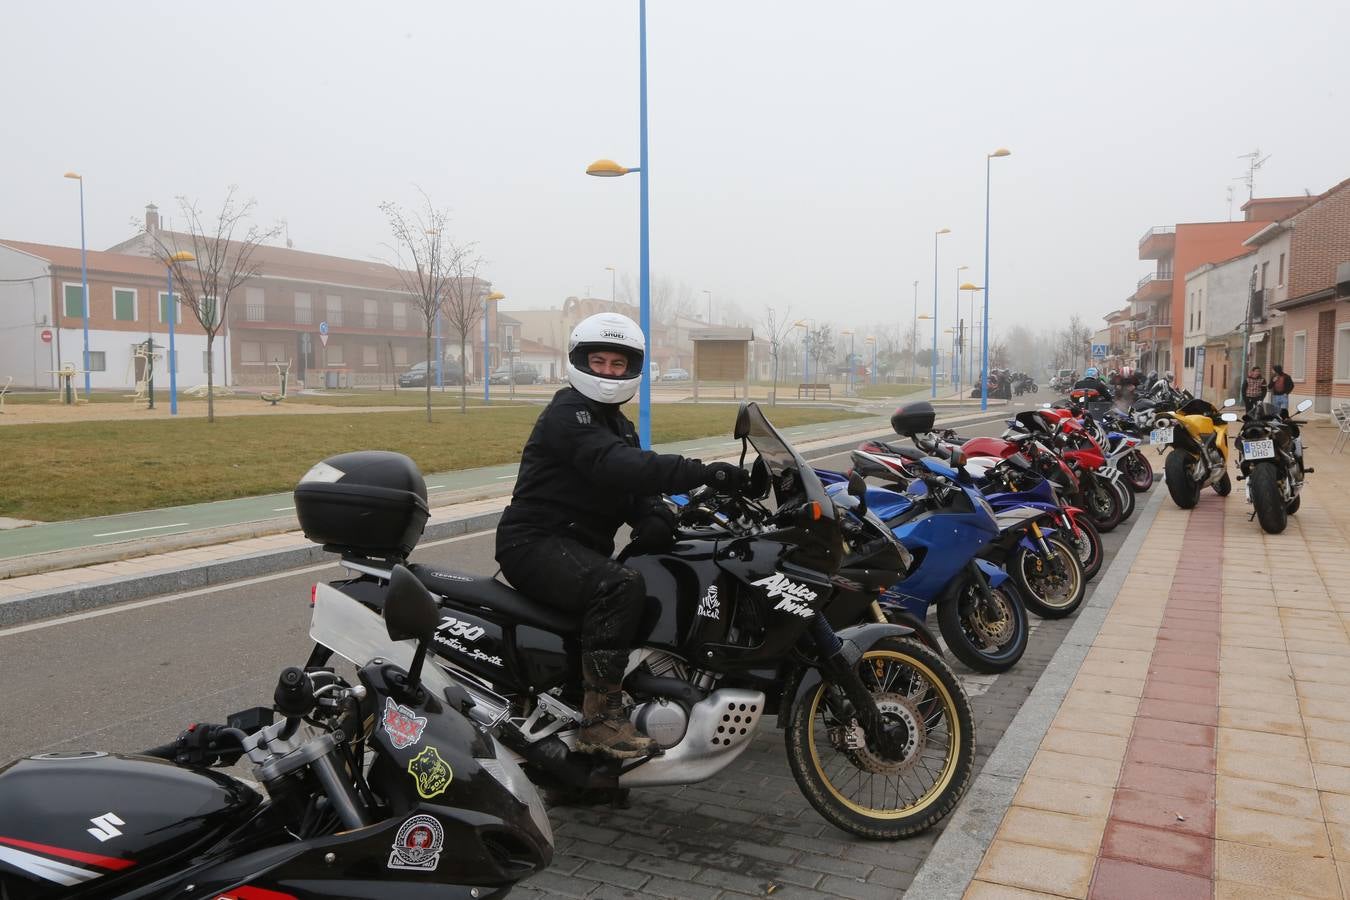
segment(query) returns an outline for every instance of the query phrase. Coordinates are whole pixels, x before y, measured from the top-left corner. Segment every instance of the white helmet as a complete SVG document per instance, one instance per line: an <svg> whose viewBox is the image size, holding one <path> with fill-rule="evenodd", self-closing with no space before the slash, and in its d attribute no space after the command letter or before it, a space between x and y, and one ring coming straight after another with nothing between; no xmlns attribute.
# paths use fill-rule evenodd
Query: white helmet
<svg viewBox="0 0 1350 900"><path fill-rule="evenodd" d="M631 399L637 391L642 376L645 351L645 337L639 326L628 317L614 313L602 313L588 317L575 327L569 338L567 374L571 386L590 399L607 404L622 404ZM601 350L624 353L628 359L628 370L622 377L602 376L591 371L587 358L590 353Z"/></svg>

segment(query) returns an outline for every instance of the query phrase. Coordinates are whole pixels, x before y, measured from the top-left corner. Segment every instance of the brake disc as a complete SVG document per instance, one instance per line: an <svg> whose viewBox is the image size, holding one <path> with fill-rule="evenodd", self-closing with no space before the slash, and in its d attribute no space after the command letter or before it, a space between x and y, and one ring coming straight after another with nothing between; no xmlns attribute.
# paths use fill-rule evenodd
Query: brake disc
<svg viewBox="0 0 1350 900"><path fill-rule="evenodd" d="M1014 627L1014 617L1007 607L1007 601L997 591L991 591L994 602L1000 609L1003 615L999 618L994 618L994 610L989 603L980 604L978 608L972 610L969 616L969 623L978 638L986 645L1002 646L1011 639Z"/></svg>
<svg viewBox="0 0 1350 900"><path fill-rule="evenodd" d="M871 774L892 776L905 774L915 767L919 760L919 748L926 743L927 729L914 703L905 695L894 693L873 694L877 707L883 719L889 722L902 721L906 727L908 736L899 759L889 759L881 756L868 747L864 731L855 718L846 728L840 729L842 746L836 748L845 752L856 767Z"/></svg>

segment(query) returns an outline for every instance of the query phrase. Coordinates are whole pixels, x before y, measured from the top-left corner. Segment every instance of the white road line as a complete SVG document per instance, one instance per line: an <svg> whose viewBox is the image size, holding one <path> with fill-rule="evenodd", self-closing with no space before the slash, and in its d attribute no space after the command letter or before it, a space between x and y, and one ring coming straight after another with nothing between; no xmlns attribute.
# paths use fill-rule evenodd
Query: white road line
<svg viewBox="0 0 1350 900"><path fill-rule="evenodd" d="M186 526L191 523L183 522L132 529L112 532L95 534L94 537L99 537L114 536L147 531Z"/></svg>
<svg viewBox="0 0 1350 900"><path fill-rule="evenodd" d="M292 576L338 568L339 564L336 559L331 562L271 574L249 579L244 579L213 586L86 612L26 625L16 626L0 630L0 638L58 626L184 599L204 596L235 588L259 584ZM419 544L419 548L432 547L492 535L491 531L454 536L424 544Z"/></svg>
<svg viewBox="0 0 1350 900"><path fill-rule="evenodd" d="M291 511L297 508L294 506L285 506L287 507L275 508L271 511Z"/></svg>
<svg viewBox="0 0 1350 900"><path fill-rule="evenodd" d="M514 474L508 474L510 475L496 476L495 480L503 480L512 479L518 476Z"/></svg>

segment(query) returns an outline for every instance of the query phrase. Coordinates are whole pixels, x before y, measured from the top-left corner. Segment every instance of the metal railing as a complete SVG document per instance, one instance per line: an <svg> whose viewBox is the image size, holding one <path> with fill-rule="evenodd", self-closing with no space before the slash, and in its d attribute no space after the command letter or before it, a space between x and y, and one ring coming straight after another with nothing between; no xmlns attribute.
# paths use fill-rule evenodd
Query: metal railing
<svg viewBox="0 0 1350 900"><path fill-rule="evenodd" d="M1173 278L1173 274L1171 271L1149 273L1137 281L1137 289L1141 288L1150 282L1155 281L1171 281Z"/></svg>
<svg viewBox="0 0 1350 900"><path fill-rule="evenodd" d="M1156 235L1175 234L1176 230L1175 226L1157 226L1147 229L1139 241L1140 247L1150 238Z"/></svg>

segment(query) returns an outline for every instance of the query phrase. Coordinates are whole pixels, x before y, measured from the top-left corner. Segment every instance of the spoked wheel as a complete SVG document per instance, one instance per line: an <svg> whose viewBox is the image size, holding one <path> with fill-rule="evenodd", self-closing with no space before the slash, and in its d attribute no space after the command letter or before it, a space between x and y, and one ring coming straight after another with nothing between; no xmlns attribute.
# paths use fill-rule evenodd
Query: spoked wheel
<svg viewBox="0 0 1350 900"><path fill-rule="evenodd" d="M1012 561L1011 572L1019 587L1026 608L1042 618L1055 619L1071 615L1081 604L1085 596L1086 580L1076 552L1056 537L1046 537L1046 544L1049 549L1049 558L1023 548Z"/></svg>
<svg viewBox="0 0 1350 900"><path fill-rule="evenodd" d="M1004 581L998 588L990 587L992 603L984 601L970 575L963 575L954 595L939 602L938 611L939 628L945 642L954 655L973 670L984 673L999 673L1011 668L1021 657L1026 649L1029 625L1023 600L1011 580Z"/></svg>
<svg viewBox="0 0 1350 900"><path fill-rule="evenodd" d="M917 834L933 826L948 814L965 791L973 772L974 728L969 699L952 671L936 653L912 640L886 637L864 653L855 668L887 723L902 737L899 749L884 750L861 727L843 690L825 680L793 707L785 737L789 767L803 795L827 822L865 839L892 840Z"/></svg>
<svg viewBox="0 0 1350 900"><path fill-rule="evenodd" d="M1100 536L1095 526L1089 517L1082 515L1073 520L1074 532L1072 536L1074 546L1083 569L1084 578L1088 581L1096 577L1103 563L1103 553Z"/></svg>

